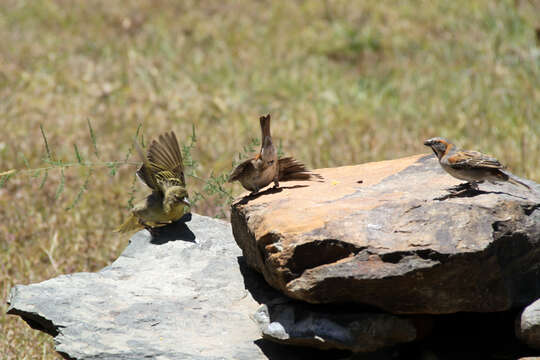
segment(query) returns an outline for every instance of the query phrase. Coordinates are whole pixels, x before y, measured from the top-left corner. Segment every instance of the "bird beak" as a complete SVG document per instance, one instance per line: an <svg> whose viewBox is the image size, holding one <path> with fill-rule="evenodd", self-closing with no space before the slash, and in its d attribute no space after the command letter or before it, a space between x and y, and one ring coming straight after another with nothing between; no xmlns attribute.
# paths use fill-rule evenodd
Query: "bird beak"
<svg viewBox="0 0 540 360"><path fill-rule="evenodd" d="M182 202L187 205L189 206L191 205L190 201L186 198L183 198Z"/></svg>
<svg viewBox="0 0 540 360"><path fill-rule="evenodd" d="M433 143L429 140L426 140L424 143L425 146L431 146L432 144Z"/></svg>

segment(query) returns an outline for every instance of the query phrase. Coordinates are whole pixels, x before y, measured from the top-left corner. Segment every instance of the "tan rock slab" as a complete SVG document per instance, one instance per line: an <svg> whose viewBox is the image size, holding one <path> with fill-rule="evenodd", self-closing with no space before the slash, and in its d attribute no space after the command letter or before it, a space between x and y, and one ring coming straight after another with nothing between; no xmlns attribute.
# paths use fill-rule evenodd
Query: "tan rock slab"
<svg viewBox="0 0 540 360"><path fill-rule="evenodd" d="M450 313L460 311L499 311L530 302L540 296L540 186L529 181L532 191L510 184L480 184L480 191L467 193L452 198L446 189L461 182L442 171L434 156L418 155L405 158L358 165L315 170L325 178L324 182L284 182L281 189L269 189L254 196L240 198L232 206L231 218L235 239L251 267L262 273L268 283L290 297L313 303L357 303L373 305L394 313Z"/></svg>

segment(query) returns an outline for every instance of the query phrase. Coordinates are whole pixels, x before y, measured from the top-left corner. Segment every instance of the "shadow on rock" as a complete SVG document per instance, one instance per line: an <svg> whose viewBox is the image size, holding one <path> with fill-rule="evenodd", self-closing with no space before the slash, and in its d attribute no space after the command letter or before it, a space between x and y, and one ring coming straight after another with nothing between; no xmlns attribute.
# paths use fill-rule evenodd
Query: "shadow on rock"
<svg viewBox="0 0 540 360"><path fill-rule="evenodd" d="M284 297L284 296L267 284L263 276L248 266L243 256L239 256L237 259L240 271L244 281L244 286L251 294L254 300L261 304L262 303L276 302L279 298L285 301L290 301Z"/></svg>
<svg viewBox="0 0 540 360"><path fill-rule="evenodd" d="M481 195L490 194L506 195L514 197L521 199L526 199L526 198L511 194L506 192L496 191L486 191L470 188L456 193L452 192L443 196L434 198L433 200L442 201L453 198L469 198Z"/></svg>
<svg viewBox="0 0 540 360"><path fill-rule="evenodd" d="M513 309L505 312L485 313L458 313L433 316L434 326L432 334L421 341L416 343L404 344L400 350L400 358L409 359L419 358L422 353L431 352L436 356L430 358L442 360L467 359L512 360L537 355L537 353L517 340L514 333L515 320L520 309Z"/></svg>
<svg viewBox="0 0 540 360"><path fill-rule="evenodd" d="M443 201L448 199L455 198L469 198L477 196L484 194L488 194L491 192L488 192L471 188L456 192L454 192L449 189L446 189L450 192L448 194L438 197L434 198L433 200Z"/></svg>
<svg viewBox="0 0 540 360"><path fill-rule="evenodd" d="M196 239L195 235L185 223L190 221L192 217L191 213L188 213L176 222L170 224L163 227L156 228L151 231L152 238L150 243L156 245L161 245L166 243L170 241L177 241L177 240L190 242L195 243Z"/></svg>
<svg viewBox="0 0 540 360"><path fill-rule="evenodd" d="M284 359L307 360L315 359L336 360L342 360L351 359L352 352L340 350L320 350L312 348L286 345L277 343L263 339L259 339L254 342L269 360L280 360Z"/></svg>
<svg viewBox="0 0 540 360"><path fill-rule="evenodd" d="M281 186L278 188L272 187L266 190L259 192L255 194L250 194L245 196L239 201L235 204L243 205L247 204L250 200L253 200L258 198L264 195L272 194L281 192L285 189L291 189L307 187L310 185L294 185L292 186Z"/></svg>

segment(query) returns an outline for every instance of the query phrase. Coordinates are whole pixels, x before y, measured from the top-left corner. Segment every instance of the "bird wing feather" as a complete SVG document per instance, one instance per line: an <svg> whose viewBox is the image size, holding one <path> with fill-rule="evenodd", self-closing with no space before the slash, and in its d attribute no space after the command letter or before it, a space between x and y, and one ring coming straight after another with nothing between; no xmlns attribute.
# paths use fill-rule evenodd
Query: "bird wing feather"
<svg viewBox="0 0 540 360"><path fill-rule="evenodd" d="M185 186L185 179L182 155L175 133L171 131L172 132L160 135L158 141L153 140L148 149L148 159L153 168L154 174L160 174L158 181L158 183L163 181L165 179L175 184L179 184L181 186Z"/></svg>
<svg viewBox="0 0 540 360"><path fill-rule="evenodd" d="M159 140L153 140L148 148L147 155L145 156L142 149L139 144L135 141L135 147L143 163L137 171L137 176L148 186L152 189L164 193L165 189L171 186L181 186L185 187L185 180L182 156L178 142L174 132L170 132L159 136Z"/></svg>
<svg viewBox="0 0 540 360"><path fill-rule="evenodd" d="M153 190L159 190L159 187L157 183L153 172L152 167L144 153L141 147L135 139L134 145L137 152L140 158L143 163L139 168L136 173L140 180Z"/></svg>
<svg viewBox="0 0 540 360"><path fill-rule="evenodd" d="M453 165L451 166L460 167L488 168L501 169L505 167L496 159L476 151L460 151L453 155L448 158L448 162Z"/></svg>
<svg viewBox="0 0 540 360"><path fill-rule="evenodd" d="M256 170L253 164L253 159L249 159L237 165L230 175L228 179L228 182L232 182L240 179L246 172L252 171Z"/></svg>

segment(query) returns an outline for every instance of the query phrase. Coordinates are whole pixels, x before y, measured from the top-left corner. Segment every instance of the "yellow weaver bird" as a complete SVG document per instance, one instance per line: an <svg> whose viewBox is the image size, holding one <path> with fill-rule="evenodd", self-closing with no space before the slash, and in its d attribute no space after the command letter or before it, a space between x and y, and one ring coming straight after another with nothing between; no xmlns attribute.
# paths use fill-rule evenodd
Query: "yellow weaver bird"
<svg viewBox="0 0 540 360"><path fill-rule="evenodd" d="M154 140L150 143L146 157L136 141L135 147L143 163L137 171L138 178L152 189L152 193L141 201L135 204L128 219L114 231L125 232L145 228L149 230L169 224L178 220L191 211L186 188L182 156L175 133L171 132L159 136L158 141Z"/></svg>

